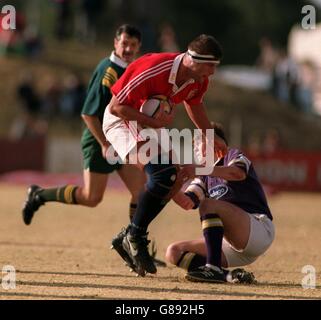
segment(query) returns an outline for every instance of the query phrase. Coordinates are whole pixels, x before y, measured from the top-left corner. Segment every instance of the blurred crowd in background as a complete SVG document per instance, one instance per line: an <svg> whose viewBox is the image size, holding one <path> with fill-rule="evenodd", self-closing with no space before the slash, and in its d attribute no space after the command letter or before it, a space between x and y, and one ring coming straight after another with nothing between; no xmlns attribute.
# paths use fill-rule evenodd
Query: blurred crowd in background
<svg viewBox="0 0 321 320"><path fill-rule="evenodd" d="M243 21L241 14L235 8L245 13L250 2L245 0L242 6L231 1L222 5L201 0L198 5L209 7L205 12L210 15L211 6L216 9L212 11L213 19L208 21L195 15L192 4L184 10L186 14L174 15L175 4L170 1L156 1L152 3L144 0L130 1L114 0L110 1L98 0L48 0L41 2L34 0L20 9L17 4L16 29L8 31L0 28L0 55L11 55L27 57L34 60L42 56L46 49L47 33L40 29L40 12L45 3L52 7L52 35L54 40L62 43L70 40L92 45L105 43L107 36L113 35L114 25L124 22L134 23L142 30L143 38L142 54L150 51L173 52L183 50L182 40L186 37L192 25L180 23L190 21L191 15L195 18L192 24L207 32L211 23L220 24L220 28L215 30L225 49L223 64L243 64L263 71L271 77L269 92L278 100L287 103L297 111L305 115L321 115L315 108L314 97L321 75L314 61L308 60L295 61L288 52L286 40L282 43L273 40L278 34L287 39L292 21L288 21L289 31L276 26L282 20L268 21L278 31L260 38L249 22L253 36L241 39L238 33L242 28L234 28L232 22L236 24L238 20ZM53 118L78 119L86 95L87 79L72 71L62 79L58 79L54 74L50 75L40 94L32 74L22 71L17 82L16 97L21 113L14 119L9 134L11 138L18 139L26 136L46 133L48 129L48 121ZM259 142L253 134L253 139L249 143L254 153L257 147L268 151L278 149L282 145L279 130L271 129ZM255 36L256 44L248 43L249 49L234 44L233 39L244 43ZM173 16L160 17L166 5L173 12ZM271 1L263 0L261 10L272 8ZM293 6L293 2L283 1L284 10ZM157 23L145 18L150 16L158 18ZM296 16L289 9L287 18ZM219 19L225 13L226 23ZM265 30L266 26L262 24L261 29ZM187 32L182 34L182 28ZM109 40L108 46L113 45ZM227 22L231 18L231 25ZM128 16L133 18L127 21Z"/></svg>
<svg viewBox="0 0 321 320"><path fill-rule="evenodd" d="M21 112L14 120L9 133L9 137L13 139L18 139L23 137L36 135L45 134L48 128L47 124L49 120L60 118L67 120L75 118L80 120L79 116L85 99L87 85L79 75L72 73L64 77L61 81L53 75L47 78L44 85L44 90L42 94L39 93L32 74L28 72L24 72L20 75L20 79L16 89L16 96Z"/></svg>
<svg viewBox="0 0 321 320"><path fill-rule="evenodd" d="M297 110L307 114L315 114L313 97L319 75L318 75L316 66L314 65L312 61L307 60L299 63L292 59L285 48L277 48L269 38L262 38L259 43L260 49L260 54L256 62L258 67L271 75L271 91L274 96L281 101L288 103L296 108Z"/></svg>
<svg viewBox="0 0 321 320"><path fill-rule="evenodd" d="M53 30L53 34L56 40L63 41L73 39L88 44L93 44L97 43L97 39L102 30L98 32L103 11L106 7L106 1L100 0L49 0L55 8L55 14ZM1 26L1 19L4 17L0 15L0 55L14 54L32 57L36 57L41 53L44 48L43 34L39 29L39 23L28 23L27 15L21 11L17 11L16 16L16 30L4 30ZM175 38L175 33L171 25L167 23L161 23L158 31L148 22L143 19L137 24L144 35L144 41L142 49L143 53L151 51L180 51ZM112 34L112 30L108 30L105 34L104 39L108 35ZM106 27L110 28L111 22L107 22ZM38 18L33 20L40 20Z"/></svg>

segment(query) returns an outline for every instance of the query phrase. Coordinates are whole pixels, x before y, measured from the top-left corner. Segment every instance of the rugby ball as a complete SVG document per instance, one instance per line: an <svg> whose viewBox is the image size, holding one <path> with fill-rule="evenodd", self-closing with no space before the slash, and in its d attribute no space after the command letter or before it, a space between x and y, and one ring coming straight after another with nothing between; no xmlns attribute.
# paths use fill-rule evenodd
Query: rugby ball
<svg viewBox="0 0 321 320"><path fill-rule="evenodd" d="M159 113L160 112L170 113L171 111L171 107L168 101L167 100L154 97L154 98L147 99L141 106L140 111L141 112L148 116L155 118Z"/></svg>

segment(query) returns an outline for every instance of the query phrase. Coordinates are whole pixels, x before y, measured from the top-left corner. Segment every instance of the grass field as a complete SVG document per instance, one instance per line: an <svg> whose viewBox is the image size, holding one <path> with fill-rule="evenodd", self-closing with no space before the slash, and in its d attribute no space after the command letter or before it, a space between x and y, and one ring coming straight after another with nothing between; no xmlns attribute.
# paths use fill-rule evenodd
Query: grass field
<svg viewBox="0 0 321 320"><path fill-rule="evenodd" d="M110 240L127 222L127 204L130 196L125 192L108 191L102 204L95 209L49 203L42 207L30 226L25 226L21 219L21 207L25 197L26 188L1 184L0 188L1 202L0 247L0 269L5 265L13 265L16 270L16 289L4 290L0 284L0 299L190 299L194 300L229 299L321 299L321 256L320 252L321 236L321 221L320 217L321 199L319 194L287 193L278 194L270 198L270 205L275 217L276 233L276 240L268 252L247 269L254 272L258 281L257 285L207 284L195 284L185 280L183 271L173 266L158 269L157 275L138 278L125 267L116 253L109 249ZM187 213L177 207L174 203L170 203L162 213L152 224L150 230L151 238L157 239L158 256L163 259L166 247L173 241L200 236L200 226L196 211ZM313 265L316 269L316 289L302 289L301 282L305 275L301 271L305 265Z"/></svg>

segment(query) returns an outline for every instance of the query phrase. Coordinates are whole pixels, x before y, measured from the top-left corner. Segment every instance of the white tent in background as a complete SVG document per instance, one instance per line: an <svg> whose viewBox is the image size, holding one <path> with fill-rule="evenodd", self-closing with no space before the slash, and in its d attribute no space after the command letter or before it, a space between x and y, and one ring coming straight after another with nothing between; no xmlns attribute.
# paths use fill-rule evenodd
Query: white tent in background
<svg viewBox="0 0 321 320"><path fill-rule="evenodd" d="M288 50L290 57L294 59L298 63L303 63L309 61L314 65L316 69L317 79L315 84L314 99L314 104L315 112L321 115L321 24L317 24L315 29L306 30L299 26L294 26L289 35L289 43Z"/></svg>

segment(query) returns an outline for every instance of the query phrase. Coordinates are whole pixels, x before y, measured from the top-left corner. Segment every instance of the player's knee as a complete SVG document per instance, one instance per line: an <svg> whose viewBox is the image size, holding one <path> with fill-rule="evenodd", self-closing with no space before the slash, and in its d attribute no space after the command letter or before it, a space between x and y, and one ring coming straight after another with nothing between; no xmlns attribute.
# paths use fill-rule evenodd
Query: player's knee
<svg viewBox="0 0 321 320"><path fill-rule="evenodd" d="M176 265L178 260L179 260L181 253L181 251L178 244L174 243L168 246L165 255L165 259L170 263L174 265Z"/></svg>
<svg viewBox="0 0 321 320"><path fill-rule="evenodd" d="M89 196L88 196L86 200L87 206L93 208L97 206L102 202L103 196L97 195L91 195Z"/></svg>
<svg viewBox="0 0 321 320"><path fill-rule="evenodd" d="M147 175L147 182L146 186L148 191L163 198L167 196L171 191L177 179L178 169L176 166L170 163L168 164L156 164L148 163L144 168L145 172Z"/></svg>

